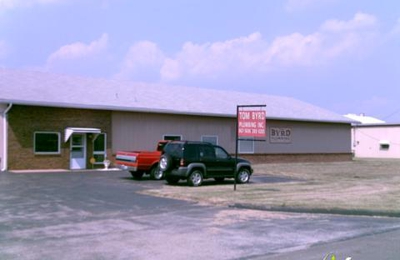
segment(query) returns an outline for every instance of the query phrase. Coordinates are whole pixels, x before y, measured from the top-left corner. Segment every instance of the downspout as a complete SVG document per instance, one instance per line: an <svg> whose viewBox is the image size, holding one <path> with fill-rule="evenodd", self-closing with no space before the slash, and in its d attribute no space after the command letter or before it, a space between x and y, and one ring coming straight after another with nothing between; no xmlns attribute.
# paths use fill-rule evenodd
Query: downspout
<svg viewBox="0 0 400 260"><path fill-rule="evenodd" d="M2 146L3 152L3 159L1 171L6 171L8 167L8 125L7 114L10 110L12 108L12 104L11 102L3 113L3 148Z"/></svg>

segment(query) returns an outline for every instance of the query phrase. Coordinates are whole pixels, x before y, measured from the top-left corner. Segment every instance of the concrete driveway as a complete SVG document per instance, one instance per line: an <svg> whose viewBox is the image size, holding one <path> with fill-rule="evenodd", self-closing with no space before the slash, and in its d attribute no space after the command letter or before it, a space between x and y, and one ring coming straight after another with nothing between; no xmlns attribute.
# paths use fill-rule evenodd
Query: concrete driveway
<svg viewBox="0 0 400 260"><path fill-rule="evenodd" d="M259 211L212 206L172 199L158 198L140 194L142 190L164 185L164 181L152 181L145 179L135 182L128 173L119 171L86 171L88 172L26 173L0 173L0 259L249 259L253 258L265 259L309 248L315 245L327 245L354 238L367 237L372 234L398 230L400 226L398 219L392 218L374 218L331 215L299 214ZM325 256L320 251L310 259L321 259Z"/></svg>

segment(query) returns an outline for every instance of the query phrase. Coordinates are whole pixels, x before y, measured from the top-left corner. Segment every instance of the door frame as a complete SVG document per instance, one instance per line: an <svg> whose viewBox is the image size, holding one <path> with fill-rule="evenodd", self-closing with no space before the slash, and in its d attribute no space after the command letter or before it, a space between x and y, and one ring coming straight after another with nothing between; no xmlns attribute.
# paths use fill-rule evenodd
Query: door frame
<svg viewBox="0 0 400 260"><path fill-rule="evenodd" d="M71 170L73 170L86 169L87 167L87 142L87 137L86 133L73 133L70 139L70 161L69 165ZM72 156L72 152L73 148L82 148L83 150L83 158L80 158L80 160L78 163ZM82 144L78 145L75 145L73 142L73 137L78 135L82 136Z"/></svg>

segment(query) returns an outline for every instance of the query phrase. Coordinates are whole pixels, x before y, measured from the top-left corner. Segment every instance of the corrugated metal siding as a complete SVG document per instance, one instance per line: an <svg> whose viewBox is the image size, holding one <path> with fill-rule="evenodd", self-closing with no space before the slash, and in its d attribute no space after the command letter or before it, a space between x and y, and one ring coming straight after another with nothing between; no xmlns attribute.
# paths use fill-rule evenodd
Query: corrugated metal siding
<svg viewBox="0 0 400 260"><path fill-rule="evenodd" d="M144 113L114 112L112 113L113 152L120 150L151 150L155 149L156 143L163 138L164 135L182 135L182 139L187 140L201 140L201 135L214 135L218 136L219 144L225 144L226 149L231 149L235 139L235 124L233 120L229 118L221 118L193 116Z"/></svg>
<svg viewBox="0 0 400 260"><path fill-rule="evenodd" d="M346 124L313 123L289 121L267 121L267 125L268 131L267 142L256 144L256 151L262 153L342 153L351 153L351 126ZM291 143L272 143L270 137L270 127L287 128L291 129Z"/></svg>
<svg viewBox="0 0 400 260"><path fill-rule="evenodd" d="M154 150L157 142L165 135L182 135L183 140L201 140L201 136L206 135L214 135L218 136L218 143L231 153L235 153L235 119L231 118L208 117L177 115L142 113L118 112L113 112L112 116L113 152L120 150ZM255 153L285 154L302 153L351 153L351 126L347 124L313 123L290 121L267 120L267 131L268 135L265 142L255 142ZM291 143L272 143L270 140L270 127L278 127L290 128L292 132Z"/></svg>

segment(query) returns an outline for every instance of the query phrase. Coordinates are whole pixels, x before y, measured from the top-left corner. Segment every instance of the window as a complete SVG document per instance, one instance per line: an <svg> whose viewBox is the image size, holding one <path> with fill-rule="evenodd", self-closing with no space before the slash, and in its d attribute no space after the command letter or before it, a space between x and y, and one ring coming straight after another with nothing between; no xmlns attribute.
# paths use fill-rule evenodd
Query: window
<svg viewBox="0 0 400 260"><path fill-rule="evenodd" d="M103 164L103 162L106 158L107 157L106 152L107 151L106 146L106 135L105 133L101 133L94 139L93 144L93 158L95 159L95 163L93 164Z"/></svg>
<svg viewBox="0 0 400 260"><path fill-rule="evenodd" d="M214 145L218 145L218 136L204 135L206 136L202 136L201 139L201 141L210 143Z"/></svg>
<svg viewBox="0 0 400 260"><path fill-rule="evenodd" d="M253 138L250 137L245 140L239 140L239 142L238 149L239 153L254 153L254 142Z"/></svg>
<svg viewBox="0 0 400 260"><path fill-rule="evenodd" d="M217 157L219 159L228 159L230 157L226 151L220 147L215 147L216 158Z"/></svg>
<svg viewBox="0 0 400 260"><path fill-rule="evenodd" d="M164 147L164 151L174 157L182 157L183 149L183 143L179 143L181 142L177 143L169 143Z"/></svg>
<svg viewBox="0 0 400 260"><path fill-rule="evenodd" d="M215 159L216 155L215 153L215 149L212 146L208 145L201 145L199 146L200 158L203 159Z"/></svg>
<svg viewBox="0 0 400 260"><path fill-rule="evenodd" d="M163 140L178 141L182 140L182 136L180 135L164 135L163 138Z"/></svg>
<svg viewBox="0 0 400 260"><path fill-rule="evenodd" d="M380 150L389 150L390 145L390 141L386 140L381 140L379 144L380 144Z"/></svg>
<svg viewBox="0 0 400 260"><path fill-rule="evenodd" d="M56 132L35 132L34 135L34 153L37 154L60 154L60 133Z"/></svg>

